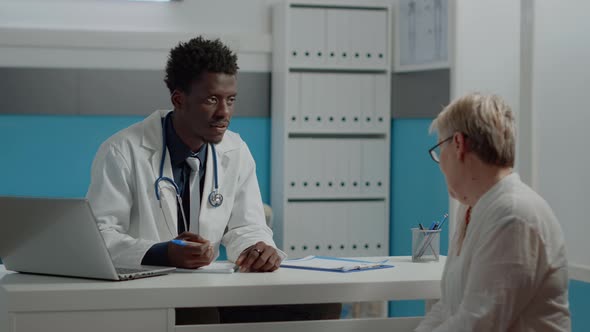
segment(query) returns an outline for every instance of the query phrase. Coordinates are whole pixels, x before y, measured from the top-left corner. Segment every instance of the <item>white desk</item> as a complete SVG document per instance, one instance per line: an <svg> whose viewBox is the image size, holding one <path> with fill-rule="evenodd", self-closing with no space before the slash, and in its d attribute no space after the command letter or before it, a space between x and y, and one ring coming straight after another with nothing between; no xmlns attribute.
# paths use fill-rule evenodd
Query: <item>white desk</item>
<svg viewBox="0 0 590 332"><path fill-rule="evenodd" d="M176 332L199 331L225 331L236 329L243 331L307 331L411 331L420 318L399 319L354 319L348 320L211 325L175 326L175 307L197 307L342 302L430 299L440 298L440 283L444 262L444 256L439 263L411 263L410 257L391 257L391 262L396 268L350 273L336 273L288 269L280 269L273 273L199 274L174 274L158 277L121 282L101 281L22 274L4 271L3 266L0 272L0 331L20 332L39 331L139 331L143 332L160 331Z"/></svg>

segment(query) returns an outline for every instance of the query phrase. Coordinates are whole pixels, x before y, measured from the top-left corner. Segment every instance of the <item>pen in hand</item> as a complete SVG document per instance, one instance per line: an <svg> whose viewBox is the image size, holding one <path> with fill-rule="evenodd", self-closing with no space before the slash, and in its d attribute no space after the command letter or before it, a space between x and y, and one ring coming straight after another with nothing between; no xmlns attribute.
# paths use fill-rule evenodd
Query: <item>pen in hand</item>
<svg viewBox="0 0 590 332"><path fill-rule="evenodd" d="M180 246L186 247L187 246L199 247L203 245L202 243L195 242L178 239L174 239L170 241L170 242ZM212 247L210 246L208 246L208 249Z"/></svg>
<svg viewBox="0 0 590 332"><path fill-rule="evenodd" d="M199 235L191 233L185 232L176 238L168 241L167 250L167 254L169 265L182 268L193 269L208 265L214 260L214 249L210 242Z"/></svg>

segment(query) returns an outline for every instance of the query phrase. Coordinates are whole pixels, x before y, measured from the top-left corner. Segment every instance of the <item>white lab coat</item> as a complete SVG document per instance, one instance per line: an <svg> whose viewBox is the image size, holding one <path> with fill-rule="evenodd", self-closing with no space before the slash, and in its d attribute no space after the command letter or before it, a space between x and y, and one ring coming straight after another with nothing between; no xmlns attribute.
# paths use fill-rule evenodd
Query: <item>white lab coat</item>
<svg viewBox="0 0 590 332"><path fill-rule="evenodd" d="M570 331L571 327L568 299L568 285L567 262L562 231L556 218L547 203L537 194L520 180L517 174L511 174L503 179L482 196L472 209L470 222L459 255L457 247L459 236L465 228L466 206L461 206L457 214L457 231L450 246L441 284L442 292L441 300L436 303L416 330L420 332L515 331Z"/></svg>
<svg viewBox="0 0 590 332"><path fill-rule="evenodd" d="M165 181L160 182L161 201L157 201L154 184L159 175L159 168L162 156L162 130L161 119L170 111L156 111L143 121L117 133L101 145L92 164L91 181L87 195L105 242L116 266L136 266L140 264L145 254L152 245L172 239L177 236L177 206L174 187ZM266 223L253 158L245 142L235 133L227 131L222 141L216 145L218 168L219 192L224 196L223 205L214 209L207 200L214 185L212 149L208 147L203 194L201 198L200 221L200 235L211 241L217 258L220 242L226 246L229 260L235 261L243 250L259 241L275 247L271 232ZM167 152L163 175L173 179L169 152ZM278 252L284 258L286 254Z"/></svg>

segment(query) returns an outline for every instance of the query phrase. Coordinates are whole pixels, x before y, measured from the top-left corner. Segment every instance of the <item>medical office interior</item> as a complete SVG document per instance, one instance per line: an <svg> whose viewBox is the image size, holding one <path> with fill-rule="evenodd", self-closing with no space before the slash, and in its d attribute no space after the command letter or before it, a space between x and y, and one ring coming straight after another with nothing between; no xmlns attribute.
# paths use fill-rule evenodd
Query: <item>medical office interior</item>
<svg viewBox="0 0 590 332"><path fill-rule="evenodd" d="M587 171L590 114L586 103L590 79L589 2L580 0L563 1L507 0L391 0L375 3L367 1L303 1L292 7L279 0L198 0L154 1L109 0L0 0L0 195L51 197L84 197L89 185L91 163L100 144L114 133L141 120L156 109L171 109L169 96L162 79L168 49L197 35L219 38L237 53L239 96L230 129L240 134L252 152L263 201L272 209L274 238L291 258L312 255L353 256L408 256L411 252L411 228L438 219L452 207L442 173L427 153L437 137L428 133L430 122L450 100L470 92L496 93L506 99L516 113L518 126L517 171L525 182L541 194L553 208L563 228L568 252L570 284L569 297L574 332L590 331L590 257L588 253L590 178ZM424 316L424 301L391 301L385 310L390 317ZM441 235L441 254L446 255L452 224ZM372 306L344 305L343 317L356 310L371 311ZM361 11L366 17L351 14L343 19L333 11Z"/></svg>

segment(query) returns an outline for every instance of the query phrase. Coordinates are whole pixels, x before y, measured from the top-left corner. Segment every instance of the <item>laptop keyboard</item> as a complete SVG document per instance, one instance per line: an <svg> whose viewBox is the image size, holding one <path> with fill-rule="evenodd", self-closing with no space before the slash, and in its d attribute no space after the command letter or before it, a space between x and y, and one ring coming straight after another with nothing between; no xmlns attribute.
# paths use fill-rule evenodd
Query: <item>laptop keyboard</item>
<svg viewBox="0 0 590 332"><path fill-rule="evenodd" d="M145 272L153 271L153 269L141 268L121 268L119 267L115 269L118 274L133 274Z"/></svg>
<svg viewBox="0 0 590 332"><path fill-rule="evenodd" d="M147 266L148 267L133 267L129 268L123 267L116 267L115 269L119 277L119 280L127 280L148 277L167 274L175 270L171 266L170 268L164 267L154 267L156 266L151 267Z"/></svg>

